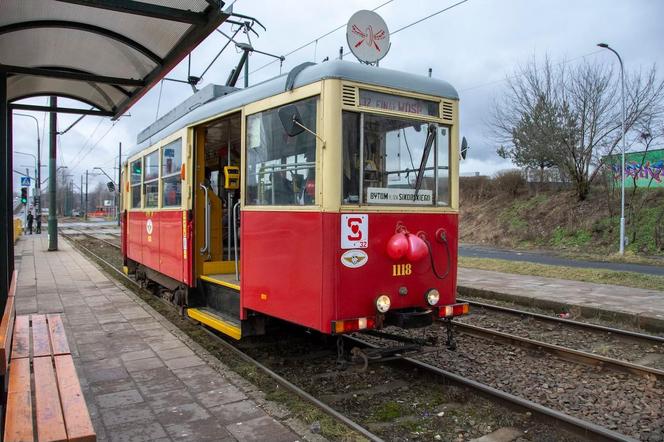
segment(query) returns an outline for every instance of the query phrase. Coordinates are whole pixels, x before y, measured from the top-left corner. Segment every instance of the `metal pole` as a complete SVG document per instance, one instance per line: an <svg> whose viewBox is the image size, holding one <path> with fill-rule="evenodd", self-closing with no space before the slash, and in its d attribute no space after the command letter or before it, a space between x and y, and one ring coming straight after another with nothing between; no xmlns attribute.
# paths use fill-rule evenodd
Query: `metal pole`
<svg viewBox="0 0 664 442"><path fill-rule="evenodd" d="M13 175L11 135L11 112L8 112L7 93L7 76L6 72L0 72L0 185L5 188L0 190L0 212L3 222L0 222L0 308L4 311L10 286L13 269L13 227L13 193L11 185L13 184Z"/></svg>
<svg viewBox="0 0 664 442"><path fill-rule="evenodd" d="M85 180L85 197L84 218L87 222L88 218L88 172L86 169Z"/></svg>
<svg viewBox="0 0 664 442"><path fill-rule="evenodd" d="M122 184L121 180L122 164L122 144L120 141L119 145L118 164L118 186L116 190L117 200L116 204L117 220L117 225L120 226L121 218L121 214L120 205L122 204L121 199L121 191L120 187Z"/></svg>
<svg viewBox="0 0 664 442"><path fill-rule="evenodd" d="M621 174L621 207L620 230L620 238L619 253L624 256L625 236L625 172L626 132L626 117L625 94L624 69L623 62L618 52L605 43L600 43L596 46L607 49L614 53L619 60L621 72L621 91L622 113L622 120L621 124L622 136Z"/></svg>
<svg viewBox="0 0 664 442"><path fill-rule="evenodd" d="M80 178L81 178L81 182L79 190L80 190L80 210L82 213L83 209L83 175L81 175ZM79 215L80 217L80 214Z"/></svg>
<svg viewBox="0 0 664 442"><path fill-rule="evenodd" d="M246 89L249 85L249 53L247 50L246 55L246 59L244 69L244 86Z"/></svg>
<svg viewBox="0 0 664 442"><path fill-rule="evenodd" d="M29 209L29 199L30 201L29 194L29 187L27 188L28 192L26 205L24 208L24 232L26 231L27 227L27 216ZM26 168L26 177L30 178L30 173L29 168Z"/></svg>
<svg viewBox="0 0 664 442"><path fill-rule="evenodd" d="M57 114L55 110L57 107L57 97L51 96L49 102L51 110L49 114L49 193L48 237L49 241L48 251L54 251L58 250L57 224L56 205L57 205L56 198L56 168L57 146L56 142L57 134Z"/></svg>

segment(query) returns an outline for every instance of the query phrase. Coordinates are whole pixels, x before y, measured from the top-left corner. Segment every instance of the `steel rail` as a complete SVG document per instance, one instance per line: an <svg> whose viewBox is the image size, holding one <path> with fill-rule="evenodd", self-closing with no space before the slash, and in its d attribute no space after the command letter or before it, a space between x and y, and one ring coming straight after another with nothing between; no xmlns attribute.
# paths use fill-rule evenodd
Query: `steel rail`
<svg viewBox="0 0 664 442"><path fill-rule="evenodd" d="M492 310L499 311L515 315L529 316L540 320L562 324L585 329L589 329L624 336L641 340L650 341L658 343L664 343L664 337L652 335L590 323L583 322L546 315L502 306L464 299L457 298L458 302L466 302L473 306L479 307Z"/></svg>
<svg viewBox="0 0 664 442"><path fill-rule="evenodd" d="M243 360L257 367L281 386L285 388L318 408L322 411L373 442L384 442L384 440L328 405L322 402L276 373L229 343L202 325L198 326L221 345L232 352ZM140 284L118 269L114 265L98 255L86 247L74 241L73 246L81 249L125 281L137 288L143 290ZM67 239L72 239L70 234L59 233Z"/></svg>
<svg viewBox="0 0 664 442"><path fill-rule="evenodd" d="M104 239L97 237L90 233L70 227L61 227L58 229L65 230L72 230L90 238L96 240L101 241L115 248L120 249L121 249L121 246L113 243ZM66 235L68 235L63 232L61 230L60 234Z"/></svg>
<svg viewBox="0 0 664 442"><path fill-rule="evenodd" d="M492 401L499 401L519 410L531 412L542 420L563 426L567 430L588 440L597 441L626 441L633 442L637 440L630 437L600 426L552 409L523 398L516 396L481 383L431 365L413 358L397 355L397 360L419 368L444 378L452 383L471 389ZM343 335L346 339L370 348L379 348L379 346L353 336Z"/></svg>
<svg viewBox="0 0 664 442"><path fill-rule="evenodd" d="M634 374L648 378L654 376L660 379L664 379L664 371L658 369L595 354L583 351L531 339L507 333L489 329L465 323L455 322L454 325L460 329L463 333L480 338L496 341L516 346L533 350L541 350L567 361L598 367L607 367L619 371Z"/></svg>

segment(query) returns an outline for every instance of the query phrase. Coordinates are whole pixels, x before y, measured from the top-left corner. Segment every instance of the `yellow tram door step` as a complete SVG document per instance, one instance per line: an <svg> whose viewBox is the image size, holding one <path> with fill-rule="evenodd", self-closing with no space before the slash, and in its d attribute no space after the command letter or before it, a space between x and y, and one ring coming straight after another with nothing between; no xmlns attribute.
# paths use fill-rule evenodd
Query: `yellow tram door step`
<svg viewBox="0 0 664 442"><path fill-rule="evenodd" d="M223 319L218 316L203 310L195 308L189 308L187 311L188 316L193 319L211 328L221 332L237 340L241 340L241 328Z"/></svg>

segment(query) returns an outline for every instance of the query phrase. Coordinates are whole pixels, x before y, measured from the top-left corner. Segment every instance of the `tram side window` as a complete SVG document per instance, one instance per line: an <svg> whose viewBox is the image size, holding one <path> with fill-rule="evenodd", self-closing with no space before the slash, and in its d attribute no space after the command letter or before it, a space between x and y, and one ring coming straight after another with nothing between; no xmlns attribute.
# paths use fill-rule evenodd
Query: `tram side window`
<svg viewBox="0 0 664 442"><path fill-rule="evenodd" d="M278 114L279 109L275 108L252 115L247 118L247 142L246 205L311 205L315 204L316 137L311 133L304 131L290 138L284 128ZM318 98L314 97L293 103L297 108L304 126L316 133L316 111Z"/></svg>
<svg viewBox="0 0 664 442"><path fill-rule="evenodd" d="M159 183L159 151L156 151L149 154L144 157L145 162L144 167L144 180L143 187L145 198L144 207L158 207Z"/></svg>
<svg viewBox="0 0 664 442"><path fill-rule="evenodd" d="M162 160L162 207L176 207L181 205L181 193L182 185L180 173L182 162L182 140L178 139L161 148Z"/></svg>
<svg viewBox="0 0 664 442"><path fill-rule="evenodd" d="M131 172L130 176L131 192L131 208L141 208L141 190L142 168L142 161L143 160L139 159L131 163Z"/></svg>

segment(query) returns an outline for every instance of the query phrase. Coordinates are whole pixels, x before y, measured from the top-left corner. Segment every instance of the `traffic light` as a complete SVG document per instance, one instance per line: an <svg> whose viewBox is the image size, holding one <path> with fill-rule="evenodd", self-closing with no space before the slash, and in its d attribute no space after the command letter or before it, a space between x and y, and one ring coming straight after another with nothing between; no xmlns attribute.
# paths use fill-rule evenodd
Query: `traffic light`
<svg viewBox="0 0 664 442"><path fill-rule="evenodd" d="M21 190L21 203L23 204L27 204L28 198L28 188L26 187L22 187Z"/></svg>
<svg viewBox="0 0 664 442"><path fill-rule="evenodd" d="M114 182L110 181L108 182L107 183L107 188L109 192L115 192L115 186Z"/></svg>

